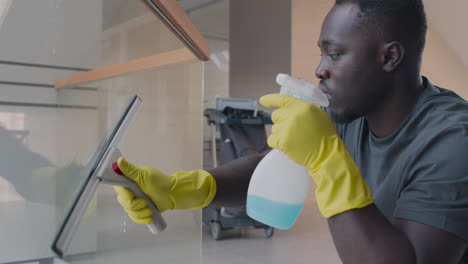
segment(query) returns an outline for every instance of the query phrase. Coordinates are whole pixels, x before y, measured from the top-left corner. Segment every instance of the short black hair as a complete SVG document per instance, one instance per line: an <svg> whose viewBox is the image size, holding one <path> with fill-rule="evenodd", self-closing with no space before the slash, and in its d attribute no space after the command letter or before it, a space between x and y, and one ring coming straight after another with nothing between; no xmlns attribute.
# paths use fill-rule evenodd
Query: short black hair
<svg viewBox="0 0 468 264"><path fill-rule="evenodd" d="M398 39L393 39L401 42L406 47L413 47L416 53L421 59L424 48L427 29L427 24L426 17L422 0L336 0L336 5L351 3L359 6L361 12L360 17L361 22L367 24L376 25L382 33L389 37Z"/></svg>

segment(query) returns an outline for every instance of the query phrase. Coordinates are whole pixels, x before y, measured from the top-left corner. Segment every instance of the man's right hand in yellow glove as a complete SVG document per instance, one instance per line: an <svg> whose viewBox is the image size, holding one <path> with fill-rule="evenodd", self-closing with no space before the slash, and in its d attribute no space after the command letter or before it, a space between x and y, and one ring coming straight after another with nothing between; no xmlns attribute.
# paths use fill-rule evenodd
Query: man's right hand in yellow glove
<svg viewBox="0 0 468 264"><path fill-rule="evenodd" d="M273 126L271 135L268 139L268 145L283 152L294 161L309 168L309 172L316 184L316 199L323 216L328 218L345 211L364 207L373 203L370 189L362 177L360 172L339 136L331 120L325 111L314 105L287 95L275 94L269 94L260 98L260 103L267 107L280 107L272 113Z"/></svg>
<svg viewBox="0 0 468 264"><path fill-rule="evenodd" d="M203 170L185 171L179 171L172 175L165 174L155 168L144 166L137 166L132 164L122 157L118 161L118 166L122 173L138 184L143 192L154 202L160 212L170 209L199 209L205 207L211 203L216 193L216 183L211 174ZM117 199L120 204L135 223L144 224L148 224L152 222L151 216L153 212L147 206L146 201L142 198L135 198L132 192L126 188L123 187L113 186L118 195Z"/></svg>

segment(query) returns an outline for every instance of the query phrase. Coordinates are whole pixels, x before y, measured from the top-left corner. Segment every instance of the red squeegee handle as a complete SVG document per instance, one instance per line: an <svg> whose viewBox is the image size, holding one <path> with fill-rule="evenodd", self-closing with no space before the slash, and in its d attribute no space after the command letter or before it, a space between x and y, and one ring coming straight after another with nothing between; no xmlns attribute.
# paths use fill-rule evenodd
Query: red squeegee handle
<svg viewBox="0 0 468 264"><path fill-rule="evenodd" d="M123 174L118 166L117 162L113 162L112 165L112 167L114 171L115 172L120 175L124 175Z"/></svg>

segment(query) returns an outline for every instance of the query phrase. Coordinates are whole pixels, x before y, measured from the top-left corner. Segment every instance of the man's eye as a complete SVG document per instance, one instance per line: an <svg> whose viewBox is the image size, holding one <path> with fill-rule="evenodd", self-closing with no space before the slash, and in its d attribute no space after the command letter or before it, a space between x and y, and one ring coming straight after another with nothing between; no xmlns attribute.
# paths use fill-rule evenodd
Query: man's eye
<svg viewBox="0 0 468 264"><path fill-rule="evenodd" d="M339 58L340 54L329 54L329 57L333 60L335 60Z"/></svg>

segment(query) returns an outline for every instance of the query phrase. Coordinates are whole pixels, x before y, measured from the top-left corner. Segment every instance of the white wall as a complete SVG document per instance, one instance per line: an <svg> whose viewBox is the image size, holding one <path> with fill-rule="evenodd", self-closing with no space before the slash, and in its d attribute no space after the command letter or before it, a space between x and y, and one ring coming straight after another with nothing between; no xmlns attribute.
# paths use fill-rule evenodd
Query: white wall
<svg viewBox="0 0 468 264"><path fill-rule="evenodd" d="M292 0L291 31L291 72L293 76L300 78L313 83L317 82L315 75L315 71L320 61L320 51L317 46L317 42L320 34L321 26L323 20L330 9L333 5L333 1L323 0Z"/></svg>
<svg viewBox="0 0 468 264"><path fill-rule="evenodd" d="M458 58L462 61L464 65L468 67L468 51L466 51L466 47L468 44L468 35L466 32L467 19L466 12L468 9L468 1L464 0L452 0L448 1L432 0L424 0L425 9L431 26L433 30L438 32L440 36L446 43L447 47L455 52Z"/></svg>
<svg viewBox="0 0 468 264"><path fill-rule="evenodd" d="M464 98L468 100L468 68L463 61L463 56L459 53L465 53L464 49L455 51L450 43L457 41L454 39L445 39L440 31L439 32L433 22L431 22L431 17L428 17L429 22L425 49L423 58L422 73L435 85L454 91ZM464 43L466 47L468 43ZM459 34L462 35L468 35L468 34Z"/></svg>

